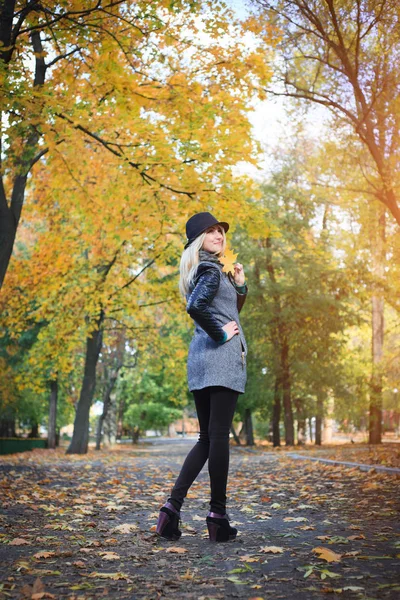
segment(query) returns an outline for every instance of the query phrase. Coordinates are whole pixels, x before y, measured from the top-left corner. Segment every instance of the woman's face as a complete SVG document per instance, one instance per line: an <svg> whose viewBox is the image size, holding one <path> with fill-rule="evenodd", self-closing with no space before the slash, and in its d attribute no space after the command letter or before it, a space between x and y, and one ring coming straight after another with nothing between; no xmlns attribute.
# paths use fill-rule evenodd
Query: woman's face
<svg viewBox="0 0 400 600"><path fill-rule="evenodd" d="M223 246L224 237L223 236L223 230L221 226L217 225L206 230L206 233L202 248L206 251L212 253L216 253L221 251Z"/></svg>

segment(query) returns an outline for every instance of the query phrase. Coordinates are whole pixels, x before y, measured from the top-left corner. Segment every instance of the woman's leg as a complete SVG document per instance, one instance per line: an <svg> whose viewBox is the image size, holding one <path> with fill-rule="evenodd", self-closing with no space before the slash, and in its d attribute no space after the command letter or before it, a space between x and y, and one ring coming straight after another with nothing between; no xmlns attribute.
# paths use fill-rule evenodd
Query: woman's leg
<svg viewBox="0 0 400 600"><path fill-rule="evenodd" d="M211 489L211 498L210 507L211 511L221 514L225 514L226 510L226 492L229 464L229 438L230 430L239 393L230 389L220 386L210 387L210 410L209 427L208 431L210 443L209 452L209 469Z"/></svg>
<svg viewBox="0 0 400 600"><path fill-rule="evenodd" d="M210 415L210 388L205 388L193 392L200 429L199 439L187 456L183 464L179 475L171 492L171 497L167 500L179 511L190 487L201 471L209 455L209 438L208 434Z"/></svg>

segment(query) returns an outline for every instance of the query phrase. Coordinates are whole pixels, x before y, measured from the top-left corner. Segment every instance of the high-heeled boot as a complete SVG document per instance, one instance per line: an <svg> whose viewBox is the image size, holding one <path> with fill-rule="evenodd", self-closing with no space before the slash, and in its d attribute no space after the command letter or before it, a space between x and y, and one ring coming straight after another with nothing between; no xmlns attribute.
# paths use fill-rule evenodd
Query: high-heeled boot
<svg viewBox="0 0 400 600"><path fill-rule="evenodd" d="M170 502L166 502L160 511L156 528L156 533L162 537L169 540L178 540L181 536L181 532L178 527L180 518L180 513Z"/></svg>
<svg viewBox="0 0 400 600"><path fill-rule="evenodd" d="M209 536L210 541L217 542L224 542L236 539L237 529L229 525L229 518L227 514L221 514L213 512L209 512L206 520Z"/></svg>

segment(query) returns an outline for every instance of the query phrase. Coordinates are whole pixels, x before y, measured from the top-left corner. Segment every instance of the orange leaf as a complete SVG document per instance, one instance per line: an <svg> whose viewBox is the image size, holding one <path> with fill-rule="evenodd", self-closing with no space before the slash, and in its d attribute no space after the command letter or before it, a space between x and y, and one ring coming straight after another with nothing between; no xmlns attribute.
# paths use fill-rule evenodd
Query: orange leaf
<svg viewBox="0 0 400 600"><path fill-rule="evenodd" d="M312 549L312 553L318 554L318 558L319 558L328 562L339 562L341 558L342 555L336 553L326 548L320 547L316 547Z"/></svg>
<svg viewBox="0 0 400 600"><path fill-rule="evenodd" d="M14 538L10 543L9 541L9 545L17 546L22 545L31 545L31 542L22 538Z"/></svg>
<svg viewBox="0 0 400 600"><path fill-rule="evenodd" d="M34 558L39 559L45 558L43 559L49 558L55 556L55 552L51 551L40 551L35 554L34 553Z"/></svg>

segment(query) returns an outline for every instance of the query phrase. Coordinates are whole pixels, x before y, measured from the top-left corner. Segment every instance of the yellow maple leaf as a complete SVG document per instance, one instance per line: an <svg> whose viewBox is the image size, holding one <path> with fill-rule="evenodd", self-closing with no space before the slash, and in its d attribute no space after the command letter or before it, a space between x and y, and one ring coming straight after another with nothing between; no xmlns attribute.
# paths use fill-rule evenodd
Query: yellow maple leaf
<svg viewBox="0 0 400 600"><path fill-rule="evenodd" d="M339 562L341 558L342 555L336 553L329 549L322 547L316 547L312 549L312 552L318 554L318 558L319 558L328 562Z"/></svg>
<svg viewBox="0 0 400 600"><path fill-rule="evenodd" d="M219 258L220 262L224 265L222 271L226 273L230 273L234 274L234 265L236 261L237 253L236 254L232 251L229 249L227 247L223 256Z"/></svg>

